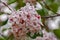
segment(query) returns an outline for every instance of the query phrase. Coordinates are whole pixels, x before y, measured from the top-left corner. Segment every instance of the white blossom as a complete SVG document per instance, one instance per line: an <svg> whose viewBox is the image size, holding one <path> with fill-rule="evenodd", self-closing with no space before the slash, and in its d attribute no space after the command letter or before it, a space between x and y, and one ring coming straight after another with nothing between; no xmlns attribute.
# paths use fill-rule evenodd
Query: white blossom
<svg viewBox="0 0 60 40"><path fill-rule="evenodd" d="M9 17L9 22L12 23L12 27L13 33L16 38L18 37L22 37L22 35L26 35L26 33L30 32L34 33L40 31L42 23L41 22L41 16L39 15L38 14L35 10L34 6L26 5L27 6L23 7L19 10L12 13ZM20 10L21 10L21 11L20 12Z"/></svg>
<svg viewBox="0 0 60 40"><path fill-rule="evenodd" d="M6 14L2 14L1 16L0 14L0 19L2 22L7 20L8 19Z"/></svg>
<svg viewBox="0 0 60 40"><path fill-rule="evenodd" d="M36 5L36 10L41 10L42 8L41 4L37 2Z"/></svg>
<svg viewBox="0 0 60 40"><path fill-rule="evenodd" d="M3 35L6 36L10 36L11 35L11 31L9 30L7 30L3 32Z"/></svg>

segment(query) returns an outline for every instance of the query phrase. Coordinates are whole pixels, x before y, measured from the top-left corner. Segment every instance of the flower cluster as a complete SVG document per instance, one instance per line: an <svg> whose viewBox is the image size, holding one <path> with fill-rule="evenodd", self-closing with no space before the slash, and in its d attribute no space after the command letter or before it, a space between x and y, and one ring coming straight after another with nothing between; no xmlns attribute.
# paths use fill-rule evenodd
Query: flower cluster
<svg viewBox="0 0 60 40"><path fill-rule="evenodd" d="M42 30L43 34L43 37L38 37L34 40L57 40L56 36L52 33L50 31L49 34L46 30Z"/></svg>
<svg viewBox="0 0 60 40"><path fill-rule="evenodd" d="M13 24L12 25L13 33L17 40L19 40L17 38L24 36L26 36L26 33L30 32L33 33L40 31L41 27L41 25L43 25L41 21L41 16L37 14L37 12L35 10L34 6L27 5L23 7L19 10L14 12L10 15L9 16L9 22ZM27 4L28 4L28 3L27 2Z"/></svg>

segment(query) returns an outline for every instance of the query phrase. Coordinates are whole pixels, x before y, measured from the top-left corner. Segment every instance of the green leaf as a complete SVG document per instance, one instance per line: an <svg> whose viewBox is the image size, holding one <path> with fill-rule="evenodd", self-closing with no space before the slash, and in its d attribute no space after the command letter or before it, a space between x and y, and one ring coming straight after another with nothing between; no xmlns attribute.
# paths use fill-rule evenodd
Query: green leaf
<svg viewBox="0 0 60 40"><path fill-rule="evenodd" d="M44 10L43 9L41 10L37 10L38 14L42 15L40 16L45 16Z"/></svg>
<svg viewBox="0 0 60 40"><path fill-rule="evenodd" d="M56 2L60 7L60 0L55 0L55 4Z"/></svg>
<svg viewBox="0 0 60 40"><path fill-rule="evenodd" d="M0 22L0 26L1 26L5 25L8 21L8 18L6 21L2 22Z"/></svg>
<svg viewBox="0 0 60 40"><path fill-rule="evenodd" d="M5 39L8 40L13 40L14 39L14 35L12 33L10 36Z"/></svg>
<svg viewBox="0 0 60 40"><path fill-rule="evenodd" d="M48 5L54 2L56 0L45 0L46 4Z"/></svg>
<svg viewBox="0 0 60 40"><path fill-rule="evenodd" d="M7 30L5 27L2 31L3 32Z"/></svg>
<svg viewBox="0 0 60 40"><path fill-rule="evenodd" d="M28 32L27 34L30 38L35 39L37 36L35 32L33 36L31 36L31 32Z"/></svg>
<svg viewBox="0 0 60 40"><path fill-rule="evenodd" d="M8 4L11 4L17 1L18 0L8 0Z"/></svg>
<svg viewBox="0 0 60 40"><path fill-rule="evenodd" d="M45 6L47 5L50 9L52 11L55 13L57 12L59 6L58 2L55 2L55 0L46 0L45 3L46 5ZM48 7L46 7L46 8L47 8Z"/></svg>
<svg viewBox="0 0 60 40"><path fill-rule="evenodd" d="M0 20L0 26L2 26L6 24L8 20L8 18L6 21L2 22ZM5 14L2 12L0 12L0 15Z"/></svg>
<svg viewBox="0 0 60 40"><path fill-rule="evenodd" d="M42 0L37 0L39 2Z"/></svg>
<svg viewBox="0 0 60 40"><path fill-rule="evenodd" d="M59 38L60 38L60 29L55 29L57 30L53 30L54 34Z"/></svg>
<svg viewBox="0 0 60 40"><path fill-rule="evenodd" d="M5 14L2 12L0 12L0 15Z"/></svg>
<svg viewBox="0 0 60 40"><path fill-rule="evenodd" d="M43 33L34 33L34 35L31 34L31 32L28 32L27 34L30 38L34 39L38 36L39 36L43 37ZM32 35L32 36L31 37L31 35Z"/></svg>
<svg viewBox="0 0 60 40"><path fill-rule="evenodd" d="M16 9L18 9L26 5L25 4L23 1L24 0L17 0L18 6L17 4Z"/></svg>
<svg viewBox="0 0 60 40"><path fill-rule="evenodd" d="M40 16L44 16L48 15L48 10L44 8L40 10L36 10L38 14L42 15Z"/></svg>
<svg viewBox="0 0 60 40"><path fill-rule="evenodd" d="M17 10L26 5L24 4L26 3L22 3L21 6L19 2L15 8Z"/></svg>
<svg viewBox="0 0 60 40"><path fill-rule="evenodd" d="M37 36L39 36L43 37L43 34L40 30L40 34L38 31Z"/></svg>
<svg viewBox="0 0 60 40"><path fill-rule="evenodd" d="M50 7L52 11L56 13L58 9L59 5L56 3L52 3L48 6Z"/></svg>
<svg viewBox="0 0 60 40"><path fill-rule="evenodd" d="M0 37L0 40L6 40L2 37Z"/></svg>

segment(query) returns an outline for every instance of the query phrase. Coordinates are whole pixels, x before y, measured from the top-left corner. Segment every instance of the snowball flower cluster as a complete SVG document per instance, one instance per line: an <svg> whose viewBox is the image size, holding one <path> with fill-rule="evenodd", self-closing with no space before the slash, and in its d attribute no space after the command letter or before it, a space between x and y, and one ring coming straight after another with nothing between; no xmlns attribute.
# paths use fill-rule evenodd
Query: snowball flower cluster
<svg viewBox="0 0 60 40"><path fill-rule="evenodd" d="M9 21L12 25L13 33L17 40L20 40L16 38L19 38L23 36L26 36L26 33L30 32L33 33L40 31L41 27L41 25L43 25L41 21L41 16L39 15L38 14L35 10L34 6L27 5L23 7L19 10L14 12L10 15L9 16Z"/></svg>

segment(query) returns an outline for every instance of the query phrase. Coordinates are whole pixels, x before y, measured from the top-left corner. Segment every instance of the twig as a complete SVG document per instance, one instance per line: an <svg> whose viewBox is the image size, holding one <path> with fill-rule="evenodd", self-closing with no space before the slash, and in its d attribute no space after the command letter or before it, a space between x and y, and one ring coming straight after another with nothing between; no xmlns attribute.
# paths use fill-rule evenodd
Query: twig
<svg viewBox="0 0 60 40"><path fill-rule="evenodd" d="M6 3L5 3L0 0L0 2L4 4L5 6L9 8L9 10L13 11L12 10Z"/></svg>
<svg viewBox="0 0 60 40"><path fill-rule="evenodd" d="M42 18L51 18L55 17L60 16L60 14L54 14L56 15L48 16L42 16Z"/></svg>
<svg viewBox="0 0 60 40"><path fill-rule="evenodd" d="M47 9L53 11L51 12L58 14L52 10L46 3L44 0L42 1L45 5L45 6Z"/></svg>

